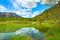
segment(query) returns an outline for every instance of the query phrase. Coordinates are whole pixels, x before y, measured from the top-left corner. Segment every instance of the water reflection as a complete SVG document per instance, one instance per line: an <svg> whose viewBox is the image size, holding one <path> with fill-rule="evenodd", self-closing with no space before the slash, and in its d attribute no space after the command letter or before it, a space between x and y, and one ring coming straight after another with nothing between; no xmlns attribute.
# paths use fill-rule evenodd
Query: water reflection
<svg viewBox="0 0 60 40"><path fill-rule="evenodd" d="M23 35L29 36L36 40L44 40L44 38L43 33L38 30L34 28L22 28L16 31L17 32L7 33L0 33L0 40L10 40L10 37L13 36L25 36Z"/></svg>

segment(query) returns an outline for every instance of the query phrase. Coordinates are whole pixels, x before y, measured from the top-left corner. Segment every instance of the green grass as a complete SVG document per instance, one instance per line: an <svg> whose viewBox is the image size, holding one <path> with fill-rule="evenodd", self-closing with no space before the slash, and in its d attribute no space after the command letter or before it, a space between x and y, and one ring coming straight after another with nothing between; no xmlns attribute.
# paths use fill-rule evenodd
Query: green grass
<svg viewBox="0 0 60 40"><path fill-rule="evenodd" d="M6 21L4 22L0 22L0 32L13 32L23 27L27 27L31 26L31 23L23 22L25 23L18 21Z"/></svg>
<svg viewBox="0 0 60 40"><path fill-rule="evenodd" d="M9 39L11 40L33 40L33 38L26 36L14 36Z"/></svg>
<svg viewBox="0 0 60 40"><path fill-rule="evenodd" d="M45 37L46 40L60 40L60 24L53 23L56 21L49 20L51 21L48 20L46 21L45 21L41 23L37 21L35 22L23 21L1 21L0 24L0 33L5 32L14 32L19 29L25 27L33 27L44 33ZM11 40L31 40L31 38L27 37L13 36L15 37L11 37Z"/></svg>

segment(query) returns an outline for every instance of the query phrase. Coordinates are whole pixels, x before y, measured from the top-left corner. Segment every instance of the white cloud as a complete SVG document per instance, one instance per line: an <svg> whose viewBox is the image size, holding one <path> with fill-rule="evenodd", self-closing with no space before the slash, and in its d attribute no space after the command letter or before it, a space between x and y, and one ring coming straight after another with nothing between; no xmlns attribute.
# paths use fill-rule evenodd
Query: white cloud
<svg viewBox="0 0 60 40"><path fill-rule="evenodd" d="M32 14L32 12L33 10L31 9L37 7L37 3L44 4L53 5L58 3L58 1L60 1L60 0L15 0L11 0L12 4L15 9L15 13L16 13L21 16L25 18L30 17L36 17L34 16L39 15L39 11L37 11ZM22 9L23 6L24 9ZM28 9L25 9L26 8ZM16 10L17 10L17 11L16 12ZM43 9L43 11L44 11L44 10Z"/></svg>
<svg viewBox="0 0 60 40"><path fill-rule="evenodd" d="M22 10L20 11L16 11L15 13L25 18L30 18L32 12L27 11L29 12L26 11L26 10Z"/></svg>
<svg viewBox="0 0 60 40"><path fill-rule="evenodd" d="M35 4L41 0L11 0L11 1L13 4L13 6L18 7L16 6L20 7L31 8L29 9L36 7L37 5Z"/></svg>
<svg viewBox="0 0 60 40"><path fill-rule="evenodd" d="M3 12L7 11L7 8L1 5L0 6L0 12Z"/></svg>
<svg viewBox="0 0 60 40"><path fill-rule="evenodd" d="M37 2L41 4L57 4L60 0L11 0L12 3L14 7L19 9L20 7L31 8L29 9L36 7L37 6Z"/></svg>
<svg viewBox="0 0 60 40"><path fill-rule="evenodd" d="M35 16L39 15L39 13L41 12L37 11L33 13L31 17L35 17Z"/></svg>
<svg viewBox="0 0 60 40"><path fill-rule="evenodd" d="M15 9L19 9L19 7L17 3L16 3L12 0L11 1L11 2L13 6Z"/></svg>
<svg viewBox="0 0 60 40"><path fill-rule="evenodd" d="M40 0L40 2L38 3L45 4L47 0Z"/></svg>
<svg viewBox="0 0 60 40"><path fill-rule="evenodd" d="M60 0L11 0L12 3L15 8L26 7L24 8L29 8L29 9L33 8L37 6L37 2L41 4L49 4L53 5L58 3Z"/></svg>
<svg viewBox="0 0 60 40"><path fill-rule="evenodd" d="M11 2L13 6L15 9L16 10L13 10L9 11L7 8L2 5L0 5L0 12L7 12L8 11L9 12L14 12L21 16L25 18L29 18L32 17L30 18L37 16L35 15L39 15L39 13L41 12L37 11L33 13L32 12L33 10L31 9L37 7L37 3L44 4L50 4L48 5L52 4L51 5L57 4L60 0L11 0ZM24 9L22 9L23 6ZM43 9L42 11L44 11ZM26 8L27 8L27 9L26 10Z"/></svg>
<svg viewBox="0 0 60 40"><path fill-rule="evenodd" d="M43 4L50 4L48 5L52 4L51 5L57 4L60 0L40 0L40 3Z"/></svg>
<svg viewBox="0 0 60 40"><path fill-rule="evenodd" d="M23 11L16 11L15 13L25 18L32 18L40 14L40 12L39 11L33 12L35 13L24 11L26 10L21 10Z"/></svg>

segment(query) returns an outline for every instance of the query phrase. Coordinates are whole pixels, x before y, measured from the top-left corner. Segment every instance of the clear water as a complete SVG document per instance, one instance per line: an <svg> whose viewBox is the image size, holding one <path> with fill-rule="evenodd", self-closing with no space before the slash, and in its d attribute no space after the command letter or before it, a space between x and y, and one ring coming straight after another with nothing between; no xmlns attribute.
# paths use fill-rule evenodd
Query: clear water
<svg viewBox="0 0 60 40"><path fill-rule="evenodd" d="M13 36L24 36L25 35L31 37L36 40L44 40L44 38L43 33L38 30L34 28L22 28L16 31L17 32L7 33L0 33L0 40L10 40L10 37Z"/></svg>

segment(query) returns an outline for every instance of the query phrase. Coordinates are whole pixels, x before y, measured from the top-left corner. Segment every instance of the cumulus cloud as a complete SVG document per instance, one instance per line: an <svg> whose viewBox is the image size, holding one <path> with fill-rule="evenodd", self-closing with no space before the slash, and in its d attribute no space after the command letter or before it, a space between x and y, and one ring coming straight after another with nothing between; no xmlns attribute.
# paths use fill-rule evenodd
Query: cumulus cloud
<svg viewBox="0 0 60 40"><path fill-rule="evenodd" d="M29 8L33 8L37 6L37 3L44 4L56 4L60 1L58 0L11 0L11 2L12 2L14 7L18 8L22 7Z"/></svg>
<svg viewBox="0 0 60 40"><path fill-rule="evenodd" d="M37 7L37 3L44 4L50 4L48 5L52 4L51 5L57 4L60 0L11 0L12 3L15 8L18 9L22 7L28 8L31 9L35 7Z"/></svg>
<svg viewBox="0 0 60 40"><path fill-rule="evenodd" d="M21 16L21 17L28 18L32 18L38 15L39 15L40 12L39 11L33 12L35 13L24 11L26 10L21 10L23 11L16 11L15 13Z"/></svg>
<svg viewBox="0 0 60 40"><path fill-rule="evenodd" d="M0 12L3 12L7 11L7 8L1 5L0 6Z"/></svg>
<svg viewBox="0 0 60 40"><path fill-rule="evenodd" d="M21 16L26 18L27 17L36 17L34 16L39 15L39 11L37 11L32 14L32 8L33 8L37 7L37 3L44 4L53 5L57 4L60 0L11 0L12 3L14 8L16 9L14 10L18 10L15 12L20 15L21 15ZM24 9L23 10L23 8L24 8ZM27 9L26 10L26 8L27 8Z"/></svg>
<svg viewBox="0 0 60 40"><path fill-rule="evenodd" d="M18 7L16 6L20 7L31 8L33 8L37 6L37 4L36 6L37 2L41 1L39 0L11 0L11 1L13 4L13 6Z"/></svg>
<svg viewBox="0 0 60 40"><path fill-rule="evenodd" d="M26 18L30 18L32 12L30 11L23 10L19 11L19 10L15 12L17 14L21 16L22 17Z"/></svg>

